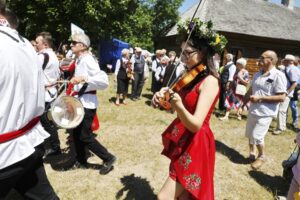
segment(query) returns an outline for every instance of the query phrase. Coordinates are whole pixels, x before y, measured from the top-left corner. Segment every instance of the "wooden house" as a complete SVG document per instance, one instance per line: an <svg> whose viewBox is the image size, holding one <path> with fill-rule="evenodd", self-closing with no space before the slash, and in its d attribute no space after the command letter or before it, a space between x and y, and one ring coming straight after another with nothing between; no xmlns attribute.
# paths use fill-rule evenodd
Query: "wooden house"
<svg viewBox="0 0 300 200"><path fill-rule="evenodd" d="M260 56L262 52L269 49L273 50L277 53L279 58L283 58L287 54L300 55L300 8L294 7L293 4L294 0L282 0L282 4L276 4L263 0L203 0L195 16L198 17L203 21L212 21L215 29L227 37L228 43L225 52L229 52L235 55L235 59L242 57L248 58L247 68L250 72L252 74L258 70L256 64L256 59ZM168 33L165 37L161 38L157 48L165 48L168 50L175 50L180 53L180 45L176 42L177 26L175 25ZM192 18L198 4L198 3L192 7L181 15L182 19Z"/></svg>

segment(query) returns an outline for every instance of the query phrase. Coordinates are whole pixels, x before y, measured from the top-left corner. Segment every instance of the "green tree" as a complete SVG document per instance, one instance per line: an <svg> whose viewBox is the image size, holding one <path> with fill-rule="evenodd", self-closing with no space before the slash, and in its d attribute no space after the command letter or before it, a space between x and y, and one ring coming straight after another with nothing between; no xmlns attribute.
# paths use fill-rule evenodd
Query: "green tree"
<svg viewBox="0 0 300 200"><path fill-rule="evenodd" d="M179 17L179 13L178 9L182 4L183 0L156 0L154 1L153 12L153 29L152 27L153 35L153 40L156 44L157 39L158 39L162 36L166 35L169 30L178 22Z"/></svg>
<svg viewBox="0 0 300 200"><path fill-rule="evenodd" d="M171 26L175 24L178 18L178 8L183 0L92 0L78 0L74 1L70 0L7 0L9 8L16 13L20 20L19 32L32 40L38 32L45 31L49 31L56 40L55 42L57 46L61 41L66 42L71 33L70 24L73 23L84 29L87 34L91 37L92 44L101 39L106 39L114 37L130 43L134 46L140 46L152 50L153 48L153 39L163 35Z"/></svg>

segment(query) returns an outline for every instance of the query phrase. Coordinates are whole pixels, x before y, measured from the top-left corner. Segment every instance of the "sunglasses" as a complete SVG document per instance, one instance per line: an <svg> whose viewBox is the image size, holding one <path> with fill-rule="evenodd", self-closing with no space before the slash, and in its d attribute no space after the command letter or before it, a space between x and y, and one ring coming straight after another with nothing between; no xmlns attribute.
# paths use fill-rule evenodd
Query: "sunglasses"
<svg viewBox="0 0 300 200"><path fill-rule="evenodd" d="M264 57L262 56L258 58L257 61L262 61L266 59L274 60L270 57Z"/></svg>
<svg viewBox="0 0 300 200"><path fill-rule="evenodd" d="M71 45L75 45L79 43L82 43L77 41L72 40L71 42L70 40Z"/></svg>

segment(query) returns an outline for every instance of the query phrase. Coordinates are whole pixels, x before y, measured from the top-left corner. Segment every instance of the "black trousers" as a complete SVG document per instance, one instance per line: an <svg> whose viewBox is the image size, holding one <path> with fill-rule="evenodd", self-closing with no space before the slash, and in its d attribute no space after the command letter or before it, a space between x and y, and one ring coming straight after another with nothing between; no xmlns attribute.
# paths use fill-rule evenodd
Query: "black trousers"
<svg viewBox="0 0 300 200"><path fill-rule="evenodd" d="M219 103L219 108L220 110L224 110L226 109L225 106L226 90L226 84L221 84L220 91L219 101L218 105Z"/></svg>
<svg viewBox="0 0 300 200"><path fill-rule="evenodd" d="M87 163L85 148L86 147L105 162L112 159L113 155L107 151L107 149L97 141L94 137L92 133L91 126L94 116L96 113L96 109L88 109L84 108L85 114L83 120L80 125L73 130L73 135L75 147L77 161L81 163Z"/></svg>
<svg viewBox="0 0 300 200"><path fill-rule="evenodd" d="M19 192L25 199L40 200L58 200L58 198L49 182L44 169L42 157L44 153L44 149L42 144L35 148L35 152L27 158L14 164L10 166L0 170L0 200L5 199L5 197L13 188Z"/></svg>
<svg viewBox="0 0 300 200"><path fill-rule="evenodd" d="M132 83L132 98L136 98L141 96L142 91L144 83L144 74L142 73L134 73L134 79Z"/></svg>
<svg viewBox="0 0 300 200"><path fill-rule="evenodd" d="M45 143L50 143L51 148L54 150L60 150L60 142L59 140L57 128L55 124L47 118L47 112L44 112L44 114L42 115L40 120L42 125L46 131L50 134L50 137L46 139ZM47 111L50 107L50 103L48 102L46 102L45 106L45 110Z"/></svg>

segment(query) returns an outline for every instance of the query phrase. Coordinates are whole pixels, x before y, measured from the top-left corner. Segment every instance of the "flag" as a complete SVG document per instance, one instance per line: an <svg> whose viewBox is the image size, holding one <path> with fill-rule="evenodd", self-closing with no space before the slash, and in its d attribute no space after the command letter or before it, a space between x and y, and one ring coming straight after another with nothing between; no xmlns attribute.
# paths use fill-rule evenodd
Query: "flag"
<svg viewBox="0 0 300 200"><path fill-rule="evenodd" d="M71 24L71 35L74 35L76 33L84 33L84 30L79 27L76 25L72 23Z"/></svg>

